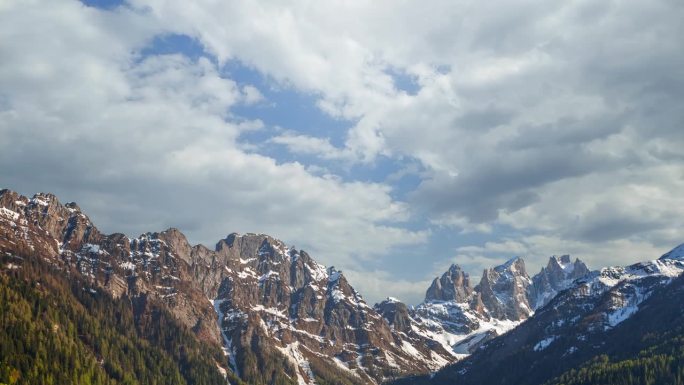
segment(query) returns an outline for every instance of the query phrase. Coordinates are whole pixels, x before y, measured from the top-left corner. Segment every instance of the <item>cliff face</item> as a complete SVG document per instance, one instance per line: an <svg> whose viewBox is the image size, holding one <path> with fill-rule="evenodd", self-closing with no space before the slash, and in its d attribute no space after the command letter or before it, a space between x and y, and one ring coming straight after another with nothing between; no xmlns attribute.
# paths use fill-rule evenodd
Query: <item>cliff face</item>
<svg viewBox="0 0 684 385"><path fill-rule="evenodd" d="M444 368L434 375L397 381L392 384L418 384L430 385L453 384L468 385L489 384L493 385L592 383L675 383L681 366L677 364L669 365L655 365L652 361L675 362L680 358L684 316L684 263L680 246L658 260L646 261L627 266L608 267L586 274L566 285L548 304L537 309L534 314L516 328L484 345L468 357ZM578 262L572 262L566 257L553 257L548 264L564 266L567 274L578 267ZM537 277L547 279L550 274L543 272Z"/></svg>
<svg viewBox="0 0 684 385"><path fill-rule="evenodd" d="M453 265L440 277L435 278L426 292L425 301L413 309L408 310L406 316L400 311L402 303L383 303L378 308L393 327L413 332L440 343L446 350L451 349L459 359L475 351L488 341L514 328L532 315L538 309L544 306L560 292L570 287L575 280L590 273L585 264L578 259L571 263L569 256L556 257L554 255L540 273L530 278L526 270L524 260L518 257L512 259L501 265L485 269L479 282L475 287L471 286L470 277L457 265Z"/></svg>
<svg viewBox="0 0 684 385"><path fill-rule="evenodd" d="M194 330L199 337L206 341L218 344L220 339L213 308L202 291L194 282L193 267L184 260L187 250L187 240L176 230L170 230L163 233L147 233L133 239L121 234L103 235L75 203L61 204L53 194L36 194L30 199L8 190L1 190L0 195L0 252L22 255L36 255L48 260L68 272L77 272L95 282L116 298L126 294L130 297L152 296L161 298L177 318Z"/></svg>
<svg viewBox="0 0 684 385"><path fill-rule="evenodd" d="M405 328L394 328L355 291L341 272L318 264L306 252L287 247L283 242L262 234L230 235L218 242L213 250L200 245L192 246L178 229L171 229L130 238L122 234L103 235L75 203L61 204L53 194L38 194L29 198L4 189L0 193L0 252L20 256L40 256L68 274L81 274L116 298L126 296L132 299L158 298L170 309L174 316L190 328L204 341L223 346L227 362L234 372L250 383L311 383L339 378L349 383L376 383L403 375L435 370L453 360L452 353L428 338ZM265 367L282 369L269 371Z"/></svg>
<svg viewBox="0 0 684 385"><path fill-rule="evenodd" d="M469 298L473 291L468 274L463 271L460 266L454 264L439 278L435 278L426 293L425 297L426 301L432 301L436 300L445 301L453 300L459 302L463 302Z"/></svg>
<svg viewBox="0 0 684 385"><path fill-rule="evenodd" d="M529 291L528 295L531 303L536 308L540 308L545 305L561 291L568 288L574 280L581 278L590 273L589 269L581 260L576 259L573 263L568 255L564 255L560 257L554 256L550 258L547 266L540 271L532 280L533 284L529 287Z"/></svg>

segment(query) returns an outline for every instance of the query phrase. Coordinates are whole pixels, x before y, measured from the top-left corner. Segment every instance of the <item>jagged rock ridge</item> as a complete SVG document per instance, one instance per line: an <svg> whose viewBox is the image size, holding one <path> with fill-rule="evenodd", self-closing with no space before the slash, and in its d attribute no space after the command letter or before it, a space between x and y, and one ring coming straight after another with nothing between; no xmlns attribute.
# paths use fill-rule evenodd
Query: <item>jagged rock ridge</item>
<svg viewBox="0 0 684 385"><path fill-rule="evenodd" d="M472 288L469 275L458 265L453 265L440 277L435 278L426 293L425 301L404 314L400 309L403 304L395 302L383 302L376 307L391 324L438 342L446 349L452 349L458 358L462 358L473 352L484 343L512 329L531 316L535 310L544 306L561 291L571 286L573 281L588 274L589 270L583 262L578 259L571 263L569 256L565 255L561 257L551 256L546 267L532 278L528 276L523 259L518 257L510 259L504 264L484 270L479 284Z"/></svg>
<svg viewBox="0 0 684 385"><path fill-rule="evenodd" d="M542 384L566 371L575 370L602 355L617 355L621 360L633 358L654 339L681 323L684 308L681 301L684 290L684 264L681 252L684 246L679 246L659 259L642 262L627 266L606 267L577 279L552 299L547 305L540 308L523 324L501 337L492 340L466 359L445 368L433 376L402 381L397 383L434 385L456 383L465 385L476 384L512 385L521 383ZM624 350L632 350L629 356Z"/></svg>
<svg viewBox="0 0 684 385"><path fill-rule="evenodd" d="M225 369L230 369L250 383L269 383L276 382L310 384L335 378L354 384L377 383L407 374L431 372L453 360L451 351L420 334L404 332L393 327L356 292L341 272L318 264L306 252L286 246L283 242L262 234L230 235L218 242L213 250L201 245L192 246L180 231L172 228L158 233L147 233L133 239L121 234L103 235L75 203L61 204L53 194L37 194L30 199L8 190L1 190L0 195L0 252L15 255L38 255L64 270L66 274L82 274L114 297L157 298L165 303L174 315L205 341L223 346L226 356Z"/></svg>

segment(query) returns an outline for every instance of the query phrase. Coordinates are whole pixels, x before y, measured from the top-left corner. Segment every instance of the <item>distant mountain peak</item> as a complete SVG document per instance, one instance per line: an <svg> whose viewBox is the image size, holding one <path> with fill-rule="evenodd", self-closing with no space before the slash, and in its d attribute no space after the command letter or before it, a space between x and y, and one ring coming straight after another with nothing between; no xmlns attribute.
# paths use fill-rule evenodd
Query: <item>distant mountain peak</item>
<svg viewBox="0 0 684 385"><path fill-rule="evenodd" d="M659 258L661 259L669 259L684 260L684 243L682 243L668 252Z"/></svg>
<svg viewBox="0 0 684 385"><path fill-rule="evenodd" d="M564 255L560 256L551 256L546 266L542 268L540 272L532 278L532 285L529 290L528 296L534 309L538 309L545 305L561 291L571 286L573 282L577 279L587 275L590 271L584 262L577 257L573 263L569 255Z"/></svg>
<svg viewBox="0 0 684 385"><path fill-rule="evenodd" d="M469 275L457 264L452 264L446 272L440 277L436 277L426 292L425 301L447 301L454 300L458 302L464 302L468 300L473 290L470 281Z"/></svg>
<svg viewBox="0 0 684 385"><path fill-rule="evenodd" d="M495 270L509 269L513 268L514 269L520 266L520 265L524 266L524 260L522 257L518 256L514 256L502 264L498 265L493 268Z"/></svg>
<svg viewBox="0 0 684 385"><path fill-rule="evenodd" d="M549 262L547 266L549 266L553 264L557 266L562 268L563 270L570 269L574 266L570 258L570 255L565 254L567 255L558 256L554 255L549 258Z"/></svg>

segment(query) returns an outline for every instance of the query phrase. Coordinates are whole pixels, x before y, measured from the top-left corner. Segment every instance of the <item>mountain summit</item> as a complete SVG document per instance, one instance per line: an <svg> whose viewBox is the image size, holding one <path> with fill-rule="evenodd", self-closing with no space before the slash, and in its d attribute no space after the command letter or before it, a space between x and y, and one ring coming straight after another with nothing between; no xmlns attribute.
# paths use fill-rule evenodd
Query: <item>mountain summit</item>
<svg viewBox="0 0 684 385"><path fill-rule="evenodd" d="M433 371L453 360L453 354L419 334L408 335L392 327L377 311L370 307L339 270L321 265L306 253L264 234L231 234L217 242L213 250L201 245L192 246L178 229L146 233L134 239L121 234L102 234L74 202L64 205L52 194L37 194L30 198L3 189L0 193L0 253L28 258L39 258L70 274L77 274L101 289L113 298L153 299L162 303L201 340L222 347L225 354L222 370L230 370L249 383L278 383L307 384L340 381L350 384L370 384L405 375Z"/></svg>
<svg viewBox="0 0 684 385"><path fill-rule="evenodd" d="M454 264L440 277L435 278L426 292L425 301L413 309L405 311L406 305L386 301L378 305L388 322L395 327L404 330L409 329L418 334L438 342L446 349L452 351L457 358L463 358L477 349L488 341L512 329L534 314L535 310L544 306L561 291L571 286L573 281L590 273L586 265L578 258L572 263L569 256L565 255L561 257L550 256L547 266L532 278L528 277L524 260L519 257L512 258L500 265L484 270L479 283L472 288L469 275L458 265Z"/></svg>
<svg viewBox="0 0 684 385"><path fill-rule="evenodd" d="M651 305L650 296L670 298L665 290L684 270L684 246L679 246L656 260L590 271L582 261L565 256L552 256L538 274L529 277L524 260L518 256L485 271L474 287L469 275L455 263L429 285L423 302L414 308L390 297L371 308L339 269L321 265L307 253L265 234L230 234L217 242L213 249L191 244L180 230L172 228L131 238L123 234L102 234L76 203L62 204L53 194L37 194L29 198L8 190L0 190L0 281L17 283L12 292L40 297L43 286L19 289L27 279L16 271L31 272L36 283L63 281L60 291L72 284L71 300L85 304L114 303L125 317L118 320L160 344L164 333L153 325L181 325L187 333L169 338L163 349L179 362L203 362L201 374L185 367L180 371L187 379L196 376L254 384L377 384L407 376L420 383L459 383L516 384L524 378L538 384L616 346L610 336L617 335L624 339L648 305L667 310L662 301ZM554 361L562 363L549 370L535 370L537 362L550 367ZM41 332L60 330L60 324L49 324ZM176 344L192 347L192 358ZM81 296L84 291L90 296L107 296L96 301ZM101 368L120 376L106 361ZM89 338L87 334L78 332L72 338ZM102 320L104 309L92 319ZM506 376L497 375L517 367ZM94 355L90 361L104 359Z"/></svg>

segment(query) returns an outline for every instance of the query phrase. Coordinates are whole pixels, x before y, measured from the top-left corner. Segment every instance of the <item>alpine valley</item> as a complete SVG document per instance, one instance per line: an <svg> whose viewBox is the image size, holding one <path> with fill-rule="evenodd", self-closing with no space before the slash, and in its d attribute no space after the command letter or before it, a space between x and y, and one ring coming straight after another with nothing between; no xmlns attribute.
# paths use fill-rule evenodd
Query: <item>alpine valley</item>
<svg viewBox="0 0 684 385"><path fill-rule="evenodd" d="M351 385L391 383L398 384L682 384L684 380L684 252L684 244L657 259L623 267L607 267L592 272L580 259L553 255L539 273L529 276L523 258L514 258L501 265L486 269L477 283L458 265L453 265L427 288L424 302L414 307L390 297L375 305L368 304L339 270L319 264L309 255L265 234L230 234L210 249L202 245L191 245L181 231L173 228L132 238L124 234L102 234L75 203L62 204L53 194L37 194L30 198L8 190L0 190L0 384L288 384Z"/></svg>

